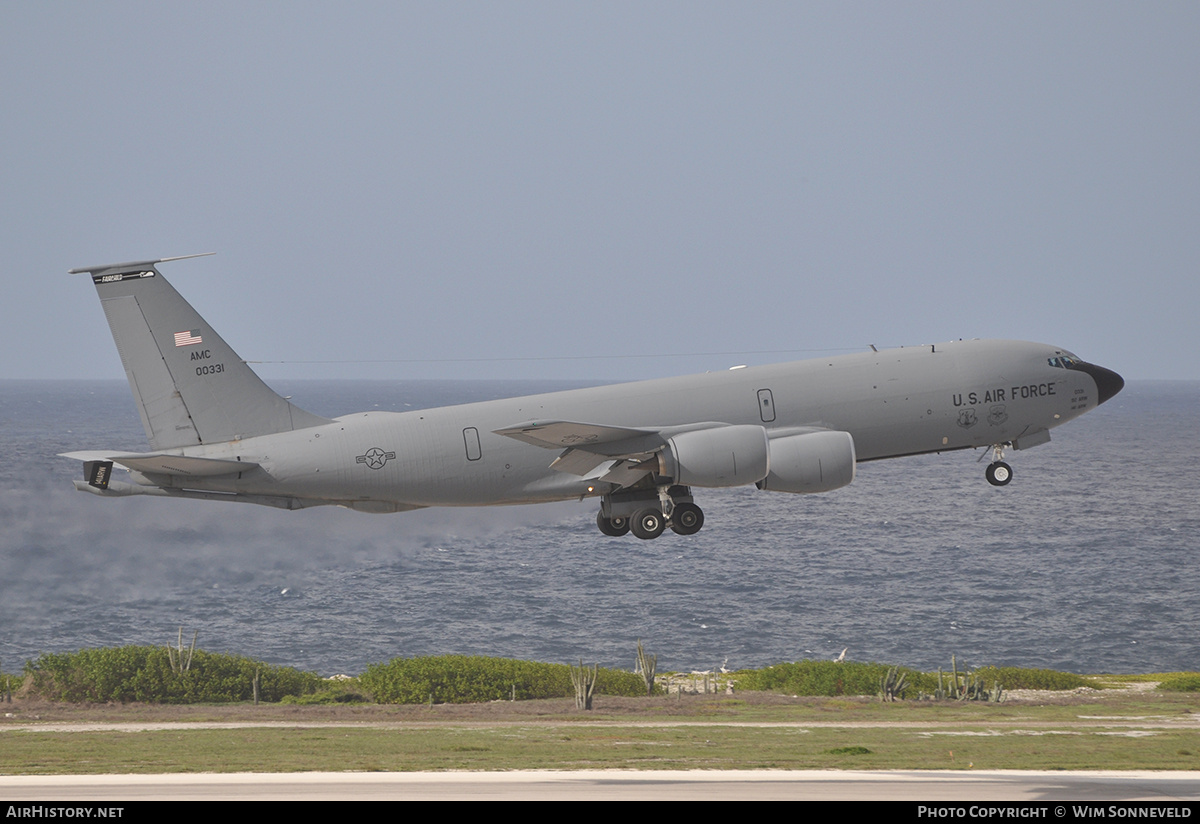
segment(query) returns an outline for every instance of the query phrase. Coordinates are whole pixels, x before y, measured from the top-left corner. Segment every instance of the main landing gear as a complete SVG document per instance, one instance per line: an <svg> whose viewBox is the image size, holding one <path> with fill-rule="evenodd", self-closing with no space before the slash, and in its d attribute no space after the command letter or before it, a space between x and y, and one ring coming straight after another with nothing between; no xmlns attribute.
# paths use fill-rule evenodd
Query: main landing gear
<svg viewBox="0 0 1200 824"><path fill-rule="evenodd" d="M993 462L989 464L985 471L985 477L992 486L1006 486L1012 479L1013 472L1011 467L1003 461L1004 449L1002 444L993 445Z"/></svg>
<svg viewBox="0 0 1200 824"><path fill-rule="evenodd" d="M627 517L615 517L611 518L605 517L602 511L597 514L597 525L599 529L604 535L612 537L620 537L629 533L631 529L630 519Z"/></svg>
<svg viewBox="0 0 1200 824"><path fill-rule="evenodd" d="M668 527L679 535L691 535L697 533L705 523L702 509L693 502L689 487L680 486L621 490L602 497L600 511L597 515L597 525L602 534L612 537L621 537L631 532L637 537L644 540L657 539Z"/></svg>

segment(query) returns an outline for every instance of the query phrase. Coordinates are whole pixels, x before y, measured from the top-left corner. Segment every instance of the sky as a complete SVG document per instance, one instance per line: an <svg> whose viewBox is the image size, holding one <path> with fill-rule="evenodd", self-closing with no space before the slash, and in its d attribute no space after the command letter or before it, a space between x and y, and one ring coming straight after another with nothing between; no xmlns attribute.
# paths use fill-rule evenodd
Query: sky
<svg viewBox="0 0 1200 824"><path fill-rule="evenodd" d="M342 2L0 2L0 279L0 379L122 378L123 371L90 282L68 268L209 252L215 256L163 264L165 276L267 381L298 378L532 378L637 379L959 338L1018 338L1053 343L1133 379L1200 379L1193 323L1200 296L1200 4L1192 2Z"/></svg>

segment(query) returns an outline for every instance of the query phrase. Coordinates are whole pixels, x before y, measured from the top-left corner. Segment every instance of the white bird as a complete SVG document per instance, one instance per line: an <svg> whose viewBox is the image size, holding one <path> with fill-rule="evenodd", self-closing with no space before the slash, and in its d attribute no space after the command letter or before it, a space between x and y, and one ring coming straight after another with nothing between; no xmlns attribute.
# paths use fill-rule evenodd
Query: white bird
<svg viewBox="0 0 1200 824"><path fill-rule="evenodd" d="M835 660L835 662L844 662L846 654L848 648L844 648L841 652L839 656Z"/></svg>

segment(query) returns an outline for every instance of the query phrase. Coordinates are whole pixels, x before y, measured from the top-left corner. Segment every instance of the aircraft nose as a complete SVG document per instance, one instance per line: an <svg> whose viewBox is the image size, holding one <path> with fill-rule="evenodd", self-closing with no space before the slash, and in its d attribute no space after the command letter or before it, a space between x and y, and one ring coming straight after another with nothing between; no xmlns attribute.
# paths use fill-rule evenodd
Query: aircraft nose
<svg viewBox="0 0 1200 824"><path fill-rule="evenodd" d="M1089 363L1080 363L1077 368L1091 376L1096 384L1098 392L1098 405L1103 403L1121 391L1125 384L1124 379L1117 372Z"/></svg>

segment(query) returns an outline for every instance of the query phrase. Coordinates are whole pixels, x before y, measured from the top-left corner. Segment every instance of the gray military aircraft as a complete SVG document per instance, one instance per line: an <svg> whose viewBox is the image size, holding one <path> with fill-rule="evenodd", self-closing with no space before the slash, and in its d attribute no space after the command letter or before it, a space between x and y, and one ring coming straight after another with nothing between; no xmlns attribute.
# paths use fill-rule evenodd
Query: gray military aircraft
<svg viewBox="0 0 1200 824"><path fill-rule="evenodd" d="M599 498L598 528L606 535L656 539L667 527L684 536L698 532L705 521L691 490L754 484L761 490L796 493L829 492L853 481L857 462L978 447L993 450L985 478L996 487L1009 484L1013 470L1003 459L1005 448L1024 449L1049 442L1051 430L1104 402L1124 388L1121 376L1053 346L1020 341L968 340L718 372L399 413L366 412L329 419L304 411L273 392L161 275L156 266L179 257L72 269L91 275L115 339L152 452L92 451L65 454L85 463L78 489L104 496L146 495L245 502L291 509L333 504L365 512L398 512L433 506L482 506ZM114 464L128 470L132 483L111 480Z"/></svg>

